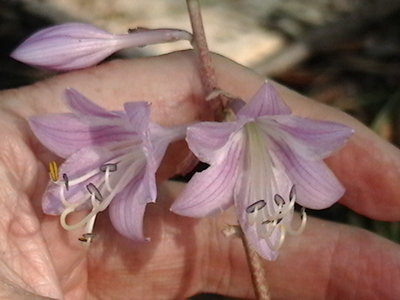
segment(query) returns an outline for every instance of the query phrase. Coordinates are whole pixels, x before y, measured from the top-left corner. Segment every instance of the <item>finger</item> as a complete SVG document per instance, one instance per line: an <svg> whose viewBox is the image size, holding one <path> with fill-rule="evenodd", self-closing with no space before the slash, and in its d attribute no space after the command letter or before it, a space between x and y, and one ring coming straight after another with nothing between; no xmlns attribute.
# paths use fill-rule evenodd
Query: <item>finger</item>
<svg viewBox="0 0 400 300"><path fill-rule="evenodd" d="M299 236L289 236L283 245L278 259L272 262L264 261L268 285L273 299L398 299L400 295L400 246L366 231L360 229L311 218L303 234ZM252 298L254 295L242 244L239 239L227 240L221 233L221 227L227 221L215 219L211 222L218 224L211 235L209 231L202 234L209 236L211 245L208 260L204 264L208 266L204 291L218 293L238 297Z"/></svg>
<svg viewBox="0 0 400 300"><path fill-rule="evenodd" d="M352 117L338 110L316 102L280 85L276 85L280 94L296 115L322 120L334 121L347 125L355 130L355 134L345 146L345 147L326 160L347 190L341 202L355 211L359 213L375 219L390 221L400 221L400 190L398 186L398 178L400 178L400 150L382 139L368 128ZM263 84L264 80L253 73L221 57L215 57L217 69L217 76L221 88L235 95L238 95L249 100L256 90Z"/></svg>
<svg viewBox="0 0 400 300"><path fill-rule="evenodd" d="M13 97L13 102L9 101L3 105L12 103L12 107L24 112L23 115L28 115L65 110L59 99L65 87L74 87L89 97L111 109L120 108L123 102L145 100L153 103L153 120L166 125L190 122L198 117L203 97L196 61L189 51L158 57L127 61L116 61L86 70L64 74L25 89ZM348 190L342 202L354 210L370 217L383 220L400 220L400 194L396 187L400 172L399 150L384 141L355 119L341 112L310 100L279 85L279 92L297 115L318 119L330 120L343 123L355 129L355 134L344 148L327 161ZM248 100L261 85L264 80L249 70L219 56L214 57L219 86L230 93ZM31 95L30 102L26 106L26 100L18 101L21 93Z"/></svg>

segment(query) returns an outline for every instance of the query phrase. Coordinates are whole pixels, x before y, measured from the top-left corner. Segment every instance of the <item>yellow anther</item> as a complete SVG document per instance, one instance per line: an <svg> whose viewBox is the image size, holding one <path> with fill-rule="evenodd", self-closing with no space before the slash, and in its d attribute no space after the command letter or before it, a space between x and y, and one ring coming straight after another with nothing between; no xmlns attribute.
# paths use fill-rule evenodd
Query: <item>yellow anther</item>
<svg viewBox="0 0 400 300"><path fill-rule="evenodd" d="M53 161L49 163L49 171L50 179L54 182L58 181L59 179L59 172L57 164L55 161Z"/></svg>

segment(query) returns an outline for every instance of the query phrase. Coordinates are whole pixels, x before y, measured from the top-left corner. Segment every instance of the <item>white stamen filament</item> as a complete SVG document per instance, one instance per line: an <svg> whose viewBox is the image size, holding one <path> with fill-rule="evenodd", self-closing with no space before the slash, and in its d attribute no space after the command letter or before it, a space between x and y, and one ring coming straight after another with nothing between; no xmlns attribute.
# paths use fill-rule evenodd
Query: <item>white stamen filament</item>
<svg viewBox="0 0 400 300"><path fill-rule="evenodd" d="M110 184L110 168L111 167L107 166L105 171L104 180L107 191L110 192L112 191L112 188Z"/></svg>
<svg viewBox="0 0 400 300"><path fill-rule="evenodd" d="M120 179L116 185L112 190L101 202L92 200L95 196L91 194L92 209L86 216L76 223L71 225L66 223L66 219L68 215L74 211L77 206L84 203L80 202L79 204L72 204L64 210L60 217L61 223L64 229L69 230L74 230L85 225L98 213L106 209L111 202L115 195L123 189L129 182L133 176L128 174L138 174L143 167L145 163L144 157L141 157L141 159L136 160L127 167L124 173L119 177Z"/></svg>

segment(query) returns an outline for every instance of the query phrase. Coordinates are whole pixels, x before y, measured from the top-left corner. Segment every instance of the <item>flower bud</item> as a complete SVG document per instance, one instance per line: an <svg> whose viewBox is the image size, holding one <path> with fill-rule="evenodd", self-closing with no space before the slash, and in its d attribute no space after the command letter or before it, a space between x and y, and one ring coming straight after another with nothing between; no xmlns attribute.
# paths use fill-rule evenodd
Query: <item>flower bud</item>
<svg viewBox="0 0 400 300"><path fill-rule="evenodd" d="M140 47L152 44L167 42L185 39L190 40L192 35L184 30L170 29L143 29L130 31L128 34L112 34L108 32L91 25L82 23L69 23L50 27L34 34L26 40L16 49L12 52L11 57L24 63L41 68L53 70L64 71L85 68L94 65L98 63L113 53L124 48L133 47Z"/></svg>

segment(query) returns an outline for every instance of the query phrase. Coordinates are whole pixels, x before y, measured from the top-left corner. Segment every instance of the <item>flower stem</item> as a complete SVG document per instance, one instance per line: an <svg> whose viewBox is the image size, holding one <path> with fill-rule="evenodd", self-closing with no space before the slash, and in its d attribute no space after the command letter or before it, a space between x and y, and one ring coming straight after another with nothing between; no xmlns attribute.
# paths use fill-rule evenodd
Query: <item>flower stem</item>
<svg viewBox="0 0 400 300"><path fill-rule="evenodd" d="M200 62L200 66L201 78L205 91L207 95L211 93L215 89L217 85L215 71L212 62L208 47L203 24L200 5L198 0L187 0L187 5L191 23L193 34L193 42L192 44Z"/></svg>
<svg viewBox="0 0 400 300"><path fill-rule="evenodd" d="M265 270L262 263L262 259L250 244L240 228L241 237L244 247L251 274L254 290L256 295L256 299L261 300L269 300L271 299L265 273Z"/></svg>
<svg viewBox="0 0 400 300"><path fill-rule="evenodd" d="M224 118L224 106L232 97L227 96L224 92L218 89L216 75L208 48L201 13L200 5L198 0L187 0L187 5L193 33L193 39L192 44L199 60L200 68L200 75L206 95L206 100L212 100L211 108L214 113L214 120L222 121ZM265 272L262 265L262 259L257 253L249 244L245 236L239 226L237 226L244 246L256 295L257 299L262 300L269 300L270 298L268 286L267 287Z"/></svg>
<svg viewBox="0 0 400 300"><path fill-rule="evenodd" d="M205 98L209 103L209 109L213 112L212 120L222 121L224 117L224 93L214 93L218 91L217 84L216 74L208 47L203 24L200 5L198 0L187 0L187 5L191 24L193 33L193 38L192 45L199 61L200 76L206 96ZM210 120L210 114L206 112L201 118L203 120Z"/></svg>

